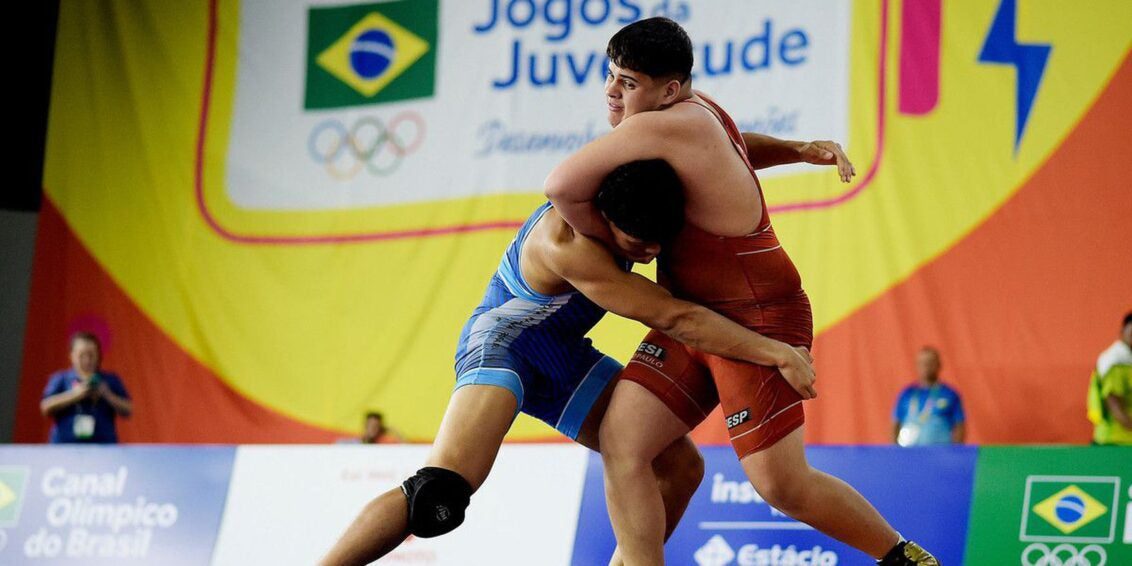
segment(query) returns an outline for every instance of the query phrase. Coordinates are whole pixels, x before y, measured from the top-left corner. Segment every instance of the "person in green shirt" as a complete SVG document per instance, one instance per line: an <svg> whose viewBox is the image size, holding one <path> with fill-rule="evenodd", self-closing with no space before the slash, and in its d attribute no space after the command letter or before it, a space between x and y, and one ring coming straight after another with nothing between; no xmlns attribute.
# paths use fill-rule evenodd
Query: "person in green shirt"
<svg viewBox="0 0 1132 566"><path fill-rule="evenodd" d="M1120 339L1115 342L1099 356L1091 378L1088 399L1088 416L1095 426L1093 442L1099 445L1132 445L1132 311L1124 317Z"/></svg>

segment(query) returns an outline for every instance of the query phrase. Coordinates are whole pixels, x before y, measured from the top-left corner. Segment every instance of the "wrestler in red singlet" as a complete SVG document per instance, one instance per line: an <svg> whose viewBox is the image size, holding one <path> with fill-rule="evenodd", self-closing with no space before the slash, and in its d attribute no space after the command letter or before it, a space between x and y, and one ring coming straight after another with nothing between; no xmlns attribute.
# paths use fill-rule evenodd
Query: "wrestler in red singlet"
<svg viewBox="0 0 1132 566"><path fill-rule="evenodd" d="M723 237L711 234L688 223L672 245L663 250L658 262L658 281L678 297L704 305L761 334L795 346L812 347L812 316L809 301L801 286L800 275L779 242L771 225L758 179L748 159L742 137L734 122L720 107L701 93L697 93L708 105L692 99L681 101L701 105L718 118L754 179L763 205L763 217L755 231L745 236ZM695 427L720 403L726 416L730 439L739 459L771 446L804 423L802 398L774 367L758 366L696 351L655 330L649 333L621 376L643 386L659 398L691 428Z"/></svg>

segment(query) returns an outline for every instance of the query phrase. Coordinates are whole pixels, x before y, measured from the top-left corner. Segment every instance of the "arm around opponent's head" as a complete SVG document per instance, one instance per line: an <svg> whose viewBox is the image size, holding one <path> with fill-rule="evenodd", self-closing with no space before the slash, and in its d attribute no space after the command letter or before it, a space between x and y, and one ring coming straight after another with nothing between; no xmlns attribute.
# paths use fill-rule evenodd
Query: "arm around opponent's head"
<svg viewBox="0 0 1132 566"><path fill-rule="evenodd" d="M554 244L547 252L547 267L604 309L654 328L685 344L708 353L768 366L777 366L804 398L812 398L814 375L808 352L758 334L700 305L675 298L666 289L646 278L623 269L618 263L617 255L643 263L651 261L665 244L673 240L683 225L683 206L682 187L674 171L663 160L648 160L624 164L604 179L595 202L615 239L611 249L596 240L577 233Z"/></svg>
<svg viewBox="0 0 1132 566"><path fill-rule="evenodd" d="M649 112L627 119L611 132L589 143L554 168L544 182L544 193L567 222L580 233L608 242L613 241L608 226L594 202L603 180L619 166L634 161L665 158L666 146L662 138L665 121L648 114L660 114L655 112Z"/></svg>

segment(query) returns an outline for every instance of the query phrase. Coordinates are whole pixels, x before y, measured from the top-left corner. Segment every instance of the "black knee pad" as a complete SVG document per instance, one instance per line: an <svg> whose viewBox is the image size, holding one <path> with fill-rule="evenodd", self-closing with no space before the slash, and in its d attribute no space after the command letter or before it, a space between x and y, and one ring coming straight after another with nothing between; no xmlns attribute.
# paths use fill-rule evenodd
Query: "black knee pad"
<svg viewBox="0 0 1132 566"><path fill-rule="evenodd" d="M436 467L424 467L402 484L402 489L408 499L409 515L409 533L421 538L429 538L445 534L460 526L465 518L465 511L469 504L472 491L471 485L459 474L450 470Z"/></svg>

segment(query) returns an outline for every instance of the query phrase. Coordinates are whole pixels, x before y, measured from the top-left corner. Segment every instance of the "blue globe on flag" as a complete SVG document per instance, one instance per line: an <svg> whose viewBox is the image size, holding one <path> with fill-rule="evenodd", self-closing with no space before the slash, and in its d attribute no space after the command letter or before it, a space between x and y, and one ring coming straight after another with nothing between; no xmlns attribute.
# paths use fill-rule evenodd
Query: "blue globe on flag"
<svg viewBox="0 0 1132 566"><path fill-rule="evenodd" d="M392 38L385 31L378 29L371 29L359 35L351 45L350 54L350 61L354 72L364 79L372 79L379 76L388 69L395 56L395 50Z"/></svg>
<svg viewBox="0 0 1132 566"><path fill-rule="evenodd" d="M1068 524L1072 524L1078 522L1084 516L1085 510L1085 503L1081 498L1074 495L1067 495L1058 501L1055 507L1055 513L1058 519Z"/></svg>

